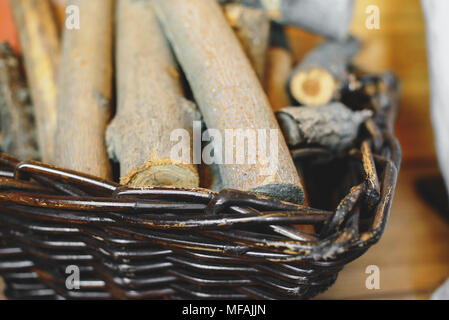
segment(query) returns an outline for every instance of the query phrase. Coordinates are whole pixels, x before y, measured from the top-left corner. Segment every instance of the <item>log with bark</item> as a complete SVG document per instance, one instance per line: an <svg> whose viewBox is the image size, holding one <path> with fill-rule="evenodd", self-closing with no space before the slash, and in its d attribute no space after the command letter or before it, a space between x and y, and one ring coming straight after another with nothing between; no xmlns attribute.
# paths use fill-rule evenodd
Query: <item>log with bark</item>
<svg viewBox="0 0 449 320"><path fill-rule="evenodd" d="M336 102L326 105L319 106L289 107L283 108L276 114L287 142L290 146L295 147L301 144L308 145L316 145L327 148L332 151L341 152L347 149L354 141L357 138L360 125L373 114L371 110L352 111L340 102Z"/></svg>
<svg viewBox="0 0 449 320"><path fill-rule="evenodd" d="M208 128L218 130L222 137L226 137L226 129L237 129L250 134L260 132L265 135L274 134L272 149L277 149L275 161L263 161L261 155L264 149L259 137L259 146L246 144L241 134L236 143L229 139L231 143L223 149L233 159L227 159L226 164L220 165L220 172L224 187L245 190L250 190L296 203L302 203L304 199L303 186L295 167L286 144L262 87L243 50L217 2L206 0L157 0L152 2L166 34L185 73ZM259 158L254 164L251 159L255 154L258 148ZM244 161L240 162L236 158L237 153L243 154ZM214 157L218 152L216 147Z"/></svg>
<svg viewBox="0 0 449 320"><path fill-rule="evenodd" d="M268 49L266 73L265 78L265 90L274 112L282 108L291 105L291 100L288 93L287 87L293 64L293 58L289 48L288 40L285 34L283 26L274 22L271 26L270 39L270 48Z"/></svg>
<svg viewBox="0 0 449 320"><path fill-rule="evenodd" d="M348 75L348 66L351 60L358 52L360 48L360 42L352 36L345 41L327 41L319 45L306 55L304 59L295 67L289 81L289 90L292 97L299 103L305 105L321 105L326 104L336 97L341 83Z"/></svg>
<svg viewBox="0 0 449 320"><path fill-rule="evenodd" d="M64 28L63 37L62 53L58 92L58 121L55 154L56 164L63 167L91 174L104 178L111 178L111 167L105 145L105 131L111 115L112 73L113 4L112 0L93 1L89 0L73 0L68 4L78 6L80 13L80 29L74 29Z"/></svg>
<svg viewBox="0 0 449 320"><path fill-rule="evenodd" d="M36 131L30 95L24 76L22 73L19 59L15 56L10 46L5 42L0 45L0 119L2 138L2 150L23 160L35 160L39 159L39 155L36 138Z"/></svg>
<svg viewBox="0 0 449 320"><path fill-rule="evenodd" d="M25 64L26 76L30 90L33 104L36 122L38 143L43 162L54 162L54 150L57 114L57 71L59 63L60 53L60 46L57 27L49 0L9 0L19 37Z"/></svg>
<svg viewBox="0 0 449 320"><path fill-rule="evenodd" d="M121 183L134 187L142 187L160 185L166 185L182 187L199 187L198 173L189 156L186 162L172 160L171 153L174 142L170 141L172 132L177 129L186 129L192 138L192 122L200 118L195 105L184 98L179 73L167 41L159 25L157 18L149 1L119 0L117 4L116 16L117 26L116 42L117 52L116 59L117 77L117 114L107 130L108 155L120 162ZM192 155L192 145L189 139L190 155Z"/></svg>
<svg viewBox="0 0 449 320"><path fill-rule="evenodd" d="M329 38L342 40L348 36L349 27L352 17L354 2L353 0L256 0L229 0L225 2L235 2L244 4L250 6L265 9L269 15L273 20L283 24L293 25Z"/></svg>
<svg viewBox="0 0 449 320"><path fill-rule="evenodd" d="M249 7L235 3L224 4L224 9L225 15L229 23L234 30L260 80L263 81L265 72L267 54L267 50L269 42L270 28L270 21L264 10Z"/></svg>

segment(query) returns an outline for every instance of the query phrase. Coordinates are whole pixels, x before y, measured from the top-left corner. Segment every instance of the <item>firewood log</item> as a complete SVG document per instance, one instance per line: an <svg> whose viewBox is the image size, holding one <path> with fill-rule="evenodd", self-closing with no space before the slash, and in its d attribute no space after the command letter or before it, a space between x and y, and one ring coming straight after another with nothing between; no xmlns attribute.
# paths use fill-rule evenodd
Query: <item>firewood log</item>
<svg viewBox="0 0 449 320"><path fill-rule="evenodd" d="M117 4L117 32L116 39L117 53L116 57L117 77L117 114L107 130L107 142L109 155L120 162L121 182L130 186L139 187L158 185L167 185L183 187L199 187L197 168L189 162L185 163L171 159L171 150L174 143L170 141L171 133L176 129L187 129L192 137L192 125L196 111L194 104L184 99L178 71L167 41L159 25L157 18L149 1L119 0Z"/></svg>
<svg viewBox="0 0 449 320"><path fill-rule="evenodd" d="M220 172L223 182L223 187L244 190L252 190L259 193L302 204L304 197L303 186L263 89L239 42L226 20L220 7L216 1L204 0L156 0L152 2L166 34L185 73L208 128L218 130L222 137L226 137L226 129L239 129L244 132L254 133L257 129L266 135L277 134L274 140L277 144L276 161L261 161L260 153L263 149L260 140L257 146L259 157L255 163L249 159L256 154L250 151L255 145L245 144L245 139L239 136L236 144L232 143L224 148L223 154L231 155L232 160L220 166ZM243 163L236 163L237 153L243 154ZM273 171L269 167L274 164Z"/></svg>
<svg viewBox="0 0 449 320"><path fill-rule="evenodd" d="M26 85L25 79L21 71L21 66L19 60L14 54L10 46L5 42L0 45L0 118L2 137L2 150L7 153L24 160L34 160L39 158L39 153L37 148L36 133L34 118L29 91Z"/></svg>
<svg viewBox="0 0 449 320"><path fill-rule="evenodd" d="M90 0L73 0L68 3L79 7L80 15L80 29L63 28L63 37L61 67L59 76L58 109L58 121L55 154L56 164L63 167L91 174L106 179L111 178L111 167L105 145L105 131L111 115L112 71L113 5L115 1L109 0L94 1Z"/></svg>
<svg viewBox="0 0 449 320"><path fill-rule="evenodd" d="M348 36L348 31L352 16L354 0L334 0L330 1L326 0L231 0L231 2L241 3L251 6L265 9L270 17L275 21L284 24L293 25L329 38L342 40Z"/></svg>
<svg viewBox="0 0 449 320"><path fill-rule="evenodd" d="M306 56L294 69L289 81L289 90L293 98L302 105L320 105L327 104L338 93L339 84L347 75L347 69L350 61L359 50L360 45L357 39L351 37L344 41L327 41L319 45L309 53Z"/></svg>
<svg viewBox="0 0 449 320"><path fill-rule="evenodd" d="M54 162L54 150L57 114L57 71L59 63L60 53L60 46L57 28L50 4L48 0L9 0L17 29L24 58L27 79L31 94L34 110L36 122L38 143L43 162Z"/></svg>
<svg viewBox="0 0 449 320"><path fill-rule="evenodd" d="M272 23L270 35L270 48L268 49L266 73L265 78L265 90L274 112L282 108L291 105L291 101L287 90L288 80L291 73L293 62L293 58L289 48L288 41L282 26L276 23Z"/></svg>
<svg viewBox="0 0 449 320"><path fill-rule="evenodd" d="M311 145L318 145L327 148L332 151L341 152L348 148L356 139L360 125L373 114L371 110L352 111L340 102L335 102L327 105L317 106L289 107L284 108L277 112L277 116L287 142L290 146L294 147L300 144Z"/></svg>
<svg viewBox="0 0 449 320"><path fill-rule="evenodd" d="M229 23L235 32L260 80L263 81L265 72L266 64L267 50L269 41L270 29L270 21L264 10L249 7L239 4L231 3L224 5L224 9L225 15Z"/></svg>

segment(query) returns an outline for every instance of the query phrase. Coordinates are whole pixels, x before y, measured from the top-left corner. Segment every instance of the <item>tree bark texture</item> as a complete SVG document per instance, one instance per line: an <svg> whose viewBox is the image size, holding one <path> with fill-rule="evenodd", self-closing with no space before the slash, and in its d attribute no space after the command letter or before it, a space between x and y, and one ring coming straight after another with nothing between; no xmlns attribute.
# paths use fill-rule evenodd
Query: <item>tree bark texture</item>
<svg viewBox="0 0 449 320"><path fill-rule="evenodd" d="M114 1L108 0L95 1L89 0L73 0L68 4L78 6L80 13L80 29L74 29L64 28L58 98L58 120L55 155L57 165L70 169L83 172L107 179L111 179L111 167L108 157L105 144L105 130L111 114L112 77L113 15Z"/></svg>
<svg viewBox="0 0 449 320"><path fill-rule="evenodd" d="M372 116L372 111L368 110L357 111L353 111L338 101L324 105L318 106L288 107L281 109L277 114L280 125L283 130L287 143L293 147L301 144L308 145L317 145L327 148L332 151L339 152L345 151L354 141L357 138L360 125L366 120Z"/></svg>
<svg viewBox="0 0 449 320"><path fill-rule="evenodd" d="M259 129L269 135L270 128L278 133L277 142L278 142L276 167L274 172L270 172L269 164L259 160L254 163L249 163L249 146L245 144L245 139L238 139L232 151L235 160L236 151L244 151L244 163L223 164L219 167L224 187L253 191L298 203L304 201L304 193L302 184L267 98L259 81L236 37L226 20L220 7L217 2L206 0L157 0L153 3L160 21L174 49L176 55L186 75L208 128L218 129L225 138L225 129ZM228 147L225 152L231 152ZM260 149L260 142L256 149Z"/></svg>
<svg viewBox="0 0 449 320"><path fill-rule="evenodd" d="M31 94L35 115L37 130L37 137L42 160L45 162L54 162L54 150L57 116L57 71L59 63L60 53L60 44L58 34L57 27L49 0L11 0L9 1L19 36L24 59L27 79Z"/></svg>
<svg viewBox="0 0 449 320"><path fill-rule="evenodd" d="M117 4L116 66L117 70L117 114L107 130L107 142L109 155L120 162L121 182L134 187L141 187L159 185L168 185L182 187L199 187L198 169L190 161L186 163L171 159L171 152L174 142L170 141L171 133L177 129L186 129L192 138L192 125L196 111L196 106L184 98L178 69L168 43L159 25L157 18L149 1L119 0ZM190 154L192 154L192 145L189 140Z"/></svg>
<svg viewBox="0 0 449 320"><path fill-rule="evenodd" d="M36 131L33 112L29 93L24 76L21 71L21 67L19 59L15 56L10 46L5 42L0 45L0 118L2 138L2 150L7 153L24 160L35 160L39 158L39 155L36 138Z"/></svg>

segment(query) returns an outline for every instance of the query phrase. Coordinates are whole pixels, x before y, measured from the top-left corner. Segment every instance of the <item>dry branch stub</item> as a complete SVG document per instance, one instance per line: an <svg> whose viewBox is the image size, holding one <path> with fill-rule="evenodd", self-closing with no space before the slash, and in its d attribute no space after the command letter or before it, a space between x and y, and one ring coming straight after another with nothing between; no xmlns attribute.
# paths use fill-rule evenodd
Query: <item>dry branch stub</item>
<svg viewBox="0 0 449 320"><path fill-rule="evenodd" d="M199 119L199 114L194 104L184 98L176 63L151 5L149 1L118 0L117 5L117 46L116 64L117 70L117 114L107 130L107 142L109 156L120 162L121 183L134 187L165 185L183 187L199 187L199 179L196 165L171 159L171 150L174 144L170 139L173 131L179 129L186 129L192 138L192 122ZM189 154L193 154L191 142Z"/></svg>
<svg viewBox="0 0 449 320"><path fill-rule="evenodd" d="M27 81L30 89L36 122L37 132L37 137L42 160L48 163L54 162L54 149L56 132L57 112L57 71L59 63L60 53L60 46L57 27L49 0L31 1L33 0L9 0L18 33L23 54Z"/></svg>
<svg viewBox="0 0 449 320"><path fill-rule="evenodd" d="M294 147L300 144L317 145L327 148L332 151L341 152L347 149L354 141L357 137L359 128L362 123L373 115L371 110L353 111L338 101L325 105L317 106L287 107L280 110L277 114L278 119L288 145Z"/></svg>
<svg viewBox="0 0 449 320"><path fill-rule="evenodd" d="M33 112L30 98L30 94L21 70L20 60L15 56L10 46L5 42L0 45L0 119L2 138L2 150L10 154L25 160L39 159L39 155L36 138L36 131Z"/></svg>
<svg viewBox="0 0 449 320"><path fill-rule="evenodd" d="M111 179L111 167L108 157L105 144L105 130L110 117L111 109L112 80L113 8L114 1L110 0L95 1L87 0L75 0L68 3L79 7L80 14L80 22L81 28L77 29L64 28L63 35L61 66L59 77L58 98L58 118L55 157L57 165L70 169L83 172L107 179Z"/></svg>
<svg viewBox="0 0 449 320"><path fill-rule="evenodd" d="M245 139L240 139L231 150L225 148L236 160L236 150L243 151L245 160L243 164L238 164L234 161L219 166L224 187L242 190L251 190L297 203L303 202L304 198L303 186L266 96L257 77L231 28L228 24L218 3L214 1L204 0L157 0L153 3L160 21L191 86L193 93L205 120L207 127L219 130L224 138L226 129L257 130L270 134L270 128L277 136L275 140L278 145L277 159L274 164L274 172L270 172L269 162L256 161L256 163L249 163L249 148L245 143Z"/></svg>
<svg viewBox="0 0 449 320"><path fill-rule="evenodd" d="M356 55L361 45L357 39L351 37L344 41L327 41L319 45L306 55L306 56L294 69L289 81L289 90L292 97L301 104L306 105L321 105L326 104L332 100L337 94L341 81L347 76L348 66L352 58Z"/></svg>

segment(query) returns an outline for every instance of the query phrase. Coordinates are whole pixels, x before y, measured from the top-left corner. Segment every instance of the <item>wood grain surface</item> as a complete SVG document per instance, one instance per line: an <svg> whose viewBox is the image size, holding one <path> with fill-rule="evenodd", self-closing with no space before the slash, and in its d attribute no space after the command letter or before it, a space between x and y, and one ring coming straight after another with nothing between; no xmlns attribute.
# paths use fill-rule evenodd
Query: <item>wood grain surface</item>
<svg viewBox="0 0 449 320"><path fill-rule="evenodd" d="M80 13L80 29L70 29L64 28L61 49L61 66L59 76L57 110L58 114L55 147L55 165L95 175L104 178L111 178L112 171L105 145L105 131L111 115L113 68L113 23L114 1L108 0L97 1L81 0L72 0L69 4L79 6Z"/></svg>
<svg viewBox="0 0 449 320"><path fill-rule="evenodd" d="M49 163L54 163L55 153L55 140L57 116L57 82L60 54L60 42L56 22L54 18L52 8L49 1L16 0L9 2L20 41L23 56L26 75L33 103L36 123L37 134L37 138L42 161Z"/></svg>
<svg viewBox="0 0 449 320"><path fill-rule="evenodd" d="M266 133L265 140L270 134L281 132L265 93L238 40L225 18L220 7L214 1L200 0L158 0L153 2L155 10L188 80L207 127L218 130L224 137L226 129L245 130L250 133ZM277 147L276 168L270 171L271 161L262 161L260 150L264 150L259 137L258 161L250 161L250 156L256 154L255 144L245 144L245 139L225 139L228 144L221 154L231 154L234 161L226 160L226 164L219 166L224 187L255 191L263 194L298 203L302 203L304 199L303 185L294 165L283 136L279 134L277 138ZM237 160L237 150L243 151L243 161ZM250 147L255 147L252 152Z"/></svg>
<svg viewBox="0 0 449 320"><path fill-rule="evenodd" d="M196 166L191 164L190 156L186 161L175 161L171 156L171 151L175 143L171 140L173 131L184 128L192 138L193 121L201 118L193 103L184 98L180 74L176 63L150 2L145 1L121 0L116 2L116 81L117 113L107 129L106 140L109 156L120 162L120 171L121 183L136 187L163 185L183 187L199 187L199 179ZM193 153L191 142L189 154Z"/></svg>

